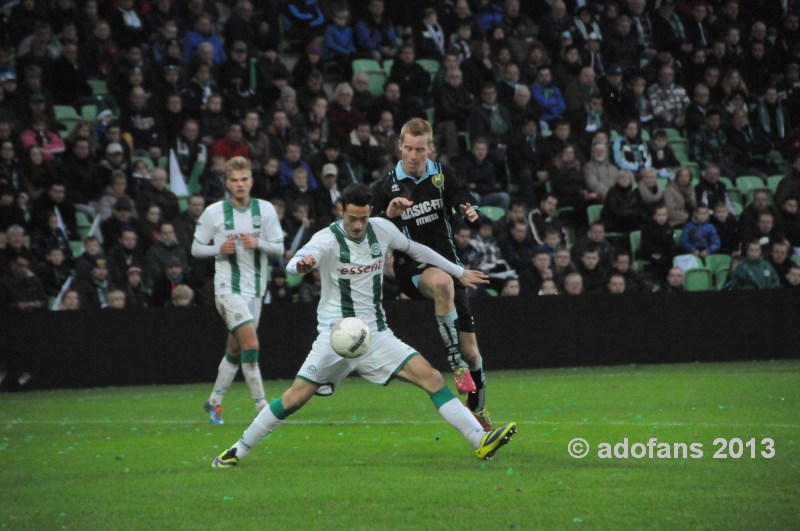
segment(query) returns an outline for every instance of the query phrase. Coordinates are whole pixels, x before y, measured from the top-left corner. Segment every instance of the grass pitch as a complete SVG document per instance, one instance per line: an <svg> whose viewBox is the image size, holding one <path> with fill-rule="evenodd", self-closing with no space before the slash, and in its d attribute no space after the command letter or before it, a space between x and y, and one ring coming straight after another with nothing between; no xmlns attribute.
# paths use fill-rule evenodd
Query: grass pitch
<svg viewBox="0 0 800 531"><path fill-rule="evenodd" d="M317 398L265 440L236 469L220 471L209 466L214 456L235 442L255 415L245 385L237 382L226 396L224 426L211 426L202 410L210 385L91 389L4 394L0 411L0 529L461 529L797 529L800 525L800 361L644 366L501 372L490 373L489 402L495 421L517 420L519 433L492 461L479 461L459 434L443 422L423 392L397 381L386 389L352 378L331 398ZM598 443L621 443L625 437L632 443L702 443L703 458L601 459L597 454ZM756 440L739 458L713 459L715 438ZM579 436L590 443L590 455L576 460L567 453L568 443ZM288 381L267 381L267 395L274 398L288 385ZM774 458L763 457L764 437L774 439Z"/></svg>

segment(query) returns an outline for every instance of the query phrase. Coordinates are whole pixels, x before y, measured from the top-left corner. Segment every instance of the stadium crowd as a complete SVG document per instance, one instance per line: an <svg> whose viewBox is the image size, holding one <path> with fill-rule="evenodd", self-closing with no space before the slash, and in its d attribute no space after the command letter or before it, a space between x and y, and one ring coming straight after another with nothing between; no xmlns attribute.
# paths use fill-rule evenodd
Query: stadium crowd
<svg viewBox="0 0 800 531"><path fill-rule="evenodd" d="M483 211L480 231L455 227L455 240L466 265L489 273L491 285L474 296L798 287L800 278L800 2L793 0L608 0L403 0L226 0L7 0L0 5L0 306L10 310L115 308L213 303L213 261L193 259L190 252L196 220L208 204L226 198L224 162L234 156L248 156L254 169L253 195L273 202L285 232L285 256L273 263L266 303L313 301L319 297L319 277L287 277L283 266L312 234L335 219L339 193L349 182L373 183L397 164L397 132L412 117L428 118L436 132L434 158L455 168ZM388 263L386 298L400 297Z"/></svg>

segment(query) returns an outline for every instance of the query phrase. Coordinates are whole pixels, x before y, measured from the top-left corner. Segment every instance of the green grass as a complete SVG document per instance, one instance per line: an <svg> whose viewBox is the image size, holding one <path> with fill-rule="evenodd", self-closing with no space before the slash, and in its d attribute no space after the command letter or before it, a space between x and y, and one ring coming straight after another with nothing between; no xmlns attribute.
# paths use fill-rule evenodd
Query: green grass
<svg viewBox="0 0 800 531"><path fill-rule="evenodd" d="M225 402L225 426L211 426L201 409L210 385L117 388L3 394L0 415L0 529L329 529L681 529L685 528L796 529L800 526L800 361L645 366L502 372L490 373L490 405L496 421L517 420L518 436L491 461L478 461L460 435L442 421L423 392L397 381L386 389L352 378L331 398L317 398L277 430L233 470L219 471L209 467L213 456L235 442L252 419L254 411L243 383L234 384ZM699 459L601 459L595 454L598 442L618 443L626 437L632 442L702 442L706 456ZM774 438L776 456L721 460L712 458L714 438ZM580 461L567 455L567 443L574 437L586 437L594 451ZM288 381L266 382L268 396L278 396Z"/></svg>

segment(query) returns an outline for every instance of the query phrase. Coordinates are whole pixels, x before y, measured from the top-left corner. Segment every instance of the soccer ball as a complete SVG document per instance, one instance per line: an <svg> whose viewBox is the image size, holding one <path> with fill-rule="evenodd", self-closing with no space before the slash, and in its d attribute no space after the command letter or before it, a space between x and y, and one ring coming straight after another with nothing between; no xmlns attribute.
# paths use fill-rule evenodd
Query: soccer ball
<svg viewBox="0 0 800 531"><path fill-rule="evenodd" d="M370 331L368 326L361 320L355 317L348 317L341 320L332 330L330 338L331 345L336 353L345 358L357 358L364 354L368 349L370 344Z"/></svg>

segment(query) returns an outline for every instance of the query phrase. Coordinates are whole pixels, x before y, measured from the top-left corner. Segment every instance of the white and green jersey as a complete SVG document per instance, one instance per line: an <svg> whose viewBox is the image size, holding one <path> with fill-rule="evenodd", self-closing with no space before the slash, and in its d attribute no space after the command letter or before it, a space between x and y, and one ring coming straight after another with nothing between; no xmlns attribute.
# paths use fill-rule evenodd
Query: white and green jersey
<svg viewBox="0 0 800 531"><path fill-rule="evenodd" d="M236 240L236 254L216 256L215 287L215 295L234 294L255 297L263 296L268 282L267 273L268 262L266 253L259 249L245 249L239 240L244 233L264 241L276 243L283 241L283 234L278 217L272 204L266 201L253 198L246 208L238 208L229 200L219 201L207 207L198 220L194 237L196 241L203 245L220 245L230 238Z"/></svg>
<svg viewBox="0 0 800 531"><path fill-rule="evenodd" d="M370 218L363 239L356 240L347 235L340 220L317 232L306 245L296 252L286 269L296 272L296 261L305 256L314 255L321 273L321 299L317 308L318 332L325 332L345 317L356 316L368 324L373 332L385 330L387 325L382 303L382 282L387 248L396 249L403 252L408 252L410 241L390 221L380 218Z"/></svg>

